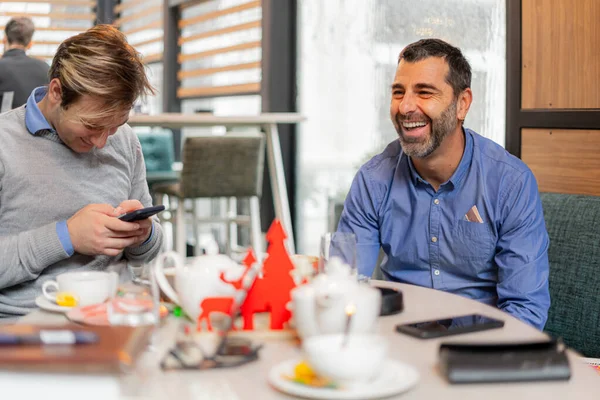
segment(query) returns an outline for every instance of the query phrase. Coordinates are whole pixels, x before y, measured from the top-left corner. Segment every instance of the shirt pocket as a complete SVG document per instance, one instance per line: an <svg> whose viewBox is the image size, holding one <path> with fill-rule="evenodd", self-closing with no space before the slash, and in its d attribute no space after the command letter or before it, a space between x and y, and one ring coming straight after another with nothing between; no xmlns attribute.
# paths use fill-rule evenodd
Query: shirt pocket
<svg viewBox="0 0 600 400"><path fill-rule="evenodd" d="M495 245L492 233L488 225L484 223L480 223L463 220L457 220L454 226L452 237L452 251L456 260L471 260L486 263L492 258Z"/></svg>

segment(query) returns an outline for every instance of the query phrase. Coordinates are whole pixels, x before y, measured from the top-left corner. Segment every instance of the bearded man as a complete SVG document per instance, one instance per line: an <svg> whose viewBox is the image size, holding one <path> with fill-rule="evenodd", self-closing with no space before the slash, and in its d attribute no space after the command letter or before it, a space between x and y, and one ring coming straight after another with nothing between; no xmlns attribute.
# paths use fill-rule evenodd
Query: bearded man
<svg viewBox="0 0 600 400"><path fill-rule="evenodd" d="M428 287L453 293L492 305L539 329L543 329L550 306L548 248L549 242L536 180L530 169L520 160L492 141L462 126L472 101L470 65L458 48L438 39L424 39L407 46L401 51L393 84L390 113L399 138L361 167L354 180L346 200L338 228L342 232L352 232L357 236L359 274L371 277L381 248L386 256L380 266L384 279Z"/></svg>

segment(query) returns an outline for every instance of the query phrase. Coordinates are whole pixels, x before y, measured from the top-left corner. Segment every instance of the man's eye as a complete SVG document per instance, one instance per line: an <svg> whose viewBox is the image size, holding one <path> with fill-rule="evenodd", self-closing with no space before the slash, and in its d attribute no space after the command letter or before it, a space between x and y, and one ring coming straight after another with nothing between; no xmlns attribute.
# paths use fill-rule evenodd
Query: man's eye
<svg viewBox="0 0 600 400"><path fill-rule="evenodd" d="M421 91L420 94L426 96L432 95L432 93L428 91Z"/></svg>

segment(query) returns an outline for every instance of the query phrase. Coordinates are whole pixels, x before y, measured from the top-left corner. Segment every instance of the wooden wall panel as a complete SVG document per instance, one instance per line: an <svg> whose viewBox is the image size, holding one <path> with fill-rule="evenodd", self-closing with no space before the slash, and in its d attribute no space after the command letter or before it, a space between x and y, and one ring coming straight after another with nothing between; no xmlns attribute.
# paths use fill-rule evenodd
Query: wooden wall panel
<svg viewBox="0 0 600 400"><path fill-rule="evenodd" d="M594 109L600 108L600 91L597 86L600 81L600 22L600 0L522 0L522 78L521 105L523 109L545 109L549 108Z"/></svg>
<svg viewBox="0 0 600 400"><path fill-rule="evenodd" d="M600 196L600 159L599 155L600 143L600 130L585 130L521 129L521 158L532 170L537 179L540 191L547 192L586 194Z"/></svg>

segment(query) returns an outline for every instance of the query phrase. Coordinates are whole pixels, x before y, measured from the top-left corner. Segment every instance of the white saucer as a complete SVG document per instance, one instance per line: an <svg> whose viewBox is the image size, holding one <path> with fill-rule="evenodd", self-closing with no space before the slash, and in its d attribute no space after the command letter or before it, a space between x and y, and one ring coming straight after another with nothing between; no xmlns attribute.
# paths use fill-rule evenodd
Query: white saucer
<svg viewBox="0 0 600 400"><path fill-rule="evenodd" d="M372 399L392 396L408 390L414 386L419 381L419 374L415 368L400 362L392 360L387 360L383 366L381 375L374 380L363 385L356 385L346 389L320 388L316 388L296 383L284 378L283 376L293 376L294 372L294 368L301 360L288 360L275 366L270 370L268 378L270 384L277 389L285 393L305 398L330 400L333 399L352 400L357 399Z"/></svg>
<svg viewBox="0 0 600 400"><path fill-rule="evenodd" d="M47 299L44 295L39 295L35 300L35 304L40 308L47 311L61 313L65 313L73 309L73 307L68 307L60 306L55 303L54 303Z"/></svg>

